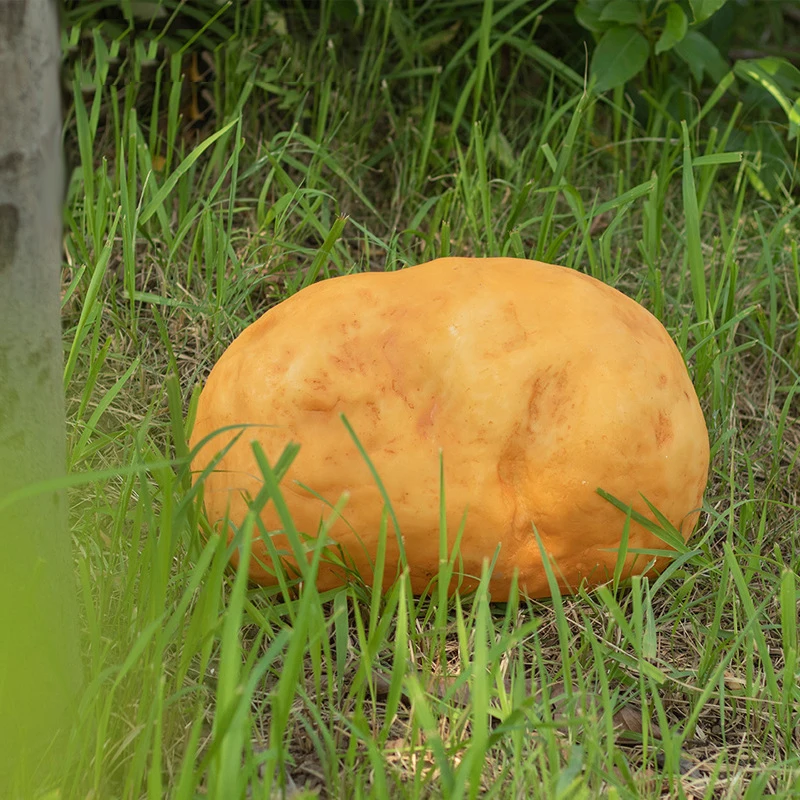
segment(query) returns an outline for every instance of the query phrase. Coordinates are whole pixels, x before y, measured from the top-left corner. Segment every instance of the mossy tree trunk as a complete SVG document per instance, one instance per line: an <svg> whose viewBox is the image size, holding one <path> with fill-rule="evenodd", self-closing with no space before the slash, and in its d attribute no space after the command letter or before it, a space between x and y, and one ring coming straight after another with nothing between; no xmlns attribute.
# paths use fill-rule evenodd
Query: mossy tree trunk
<svg viewBox="0 0 800 800"><path fill-rule="evenodd" d="M28 486L62 476L65 468L65 430L60 319L60 259L64 170L61 149L60 54L56 0L0 0L0 277L0 788L17 769L29 777L53 766L55 733L68 729L81 678L74 576L63 492L50 491L13 502L14 494Z"/></svg>

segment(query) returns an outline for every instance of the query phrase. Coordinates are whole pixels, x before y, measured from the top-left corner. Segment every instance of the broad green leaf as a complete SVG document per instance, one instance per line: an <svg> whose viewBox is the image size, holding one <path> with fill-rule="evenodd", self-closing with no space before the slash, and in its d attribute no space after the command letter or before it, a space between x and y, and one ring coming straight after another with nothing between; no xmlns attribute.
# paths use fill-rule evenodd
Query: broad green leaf
<svg viewBox="0 0 800 800"><path fill-rule="evenodd" d="M683 39L686 34L688 27L688 21L686 15L681 7L676 3L671 3L666 10L666 18L665 27L655 46L655 52L657 55L670 50Z"/></svg>
<svg viewBox="0 0 800 800"><path fill-rule="evenodd" d="M800 70L784 58L778 57L765 57L759 59L737 61L737 69L743 70L750 67L757 68L770 76L774 81L780 85L785 94L800 92Z"/></svg>
<svg viewBox="0 0 800 800"><path fill-rule="evenodd" d="M615 22L623 24L636 24L640 22L642 17L642 5L634 0L611 0L608 5L604 8L600 14L600 22Z"/></svg>
<svg viewBox="0 0 800 800"><path fill-rule="evenodd" d="M712 79L718 82L724 78L728 71L728 64L722 57L714 44L702 34L693 30L689 30L682 40L675 45L674 51L689 67L696 82L700 84L704 73L708 73Z"/></svg>
<svg viewBox="0 0 800 800"><path fill-rule="evenodd" d="M728 0L689 0L690 5L694 16L694 20L695 24L702 22L711 16L725 4Z"/></svg>
<svg viewBox="0 0 800 800"><path fill-rule="evenodd" d="M604 33L597 46L593 55L591 65L591 74L596 78L595 89L598 93L623 84L641 72L646 63L650 50L649 44L644 36L633 26L622 26L613 28Z"/></svg>
<svg viewBox="0 0 800 800"><path fill-rule="evenodd" d="M761 59L736 62L734 69L736 74L764 88L778 103L786 114L790 125L788 137L790 141L797 136L800 119L800 71L784 59L772 57L766 57Z"/></svg>
<svg viewBox="0 0 800 800"><path fill-rule="evenodd" d="M796 90L800 91L800 70L791 63L786 58L780 57L762 59L762 60L774 63L777 75L789 82Z"/></svg>
<svg viewBox="0 0 800 800"><path fill-rule="evenodd" d="M590 31L597 33L602 33L612 27L612 23L602 22L600 18L601 12L587 3L582 2L577 4L575 11L575 18L580 25Z"/></svg>

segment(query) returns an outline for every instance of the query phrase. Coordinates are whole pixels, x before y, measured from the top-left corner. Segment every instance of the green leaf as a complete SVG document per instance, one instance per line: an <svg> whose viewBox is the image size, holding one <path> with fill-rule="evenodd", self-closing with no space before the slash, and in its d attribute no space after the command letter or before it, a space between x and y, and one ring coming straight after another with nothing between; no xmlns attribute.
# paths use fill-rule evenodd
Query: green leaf
<svg viewBox="0 0 800 800"><path fill-rule="evenodd" d="M791 140L797 136L800 119L800 71L785 59L773 57L767 57L759 59L738 61L734 67L735 73L749 81L762 87L776 100L786 114L790 127L788 138Z"/></svg>
<svg viewBox="0 0 800 800"><path fill-rule="evenodd" d="M690 141L687 123L682 121L683 148L682 191L686 230L687 256L690 274L693 298L698 319L702 321L707 320L707 298L700 226L700 215L694 178Z"/></svg>
<svg viewBox="0 0 800 800"><path fill-rule="evenodd" d="M688 0L694 16L694 20L695 24L702 22L711 16L725 4L728 0Z"/></svg>
<svg viewBox="0 0 800 800"><path fill-rule="evenodd" d="M786 150L785 140L782 134L777 133L773 126L757 125L752 128L743 143L743 148L751 157L746 165L747 176L751 183L761 196L771 201L781 194L781 187L791 180L793 169L793 160Z"/></svg>
<svg viewBox="0 0 800 800"><path fill-rule="evenodd" d="M634 0L611 0L608 5L604 8L600 14L600 18L601 22L615 22L623 24L637 24L641 21L642 15L642 9L640 4Z"/></svg>
<svg viewBox="0 0 800 800"><path fill-rule="evenodd" d="M743 159L743 151L725 152L706 155L693 158L692 163L694 167L707 166L716 166L726 164L740 163Z"/></svg>
<svg viewBox="0 0 800 800"><path fill-rule="evenodd" d="M689 67L691 72L697 83L701 83L704 73L709 74L713 80L720 82L728 72L728 64L722 57L716 47L709 39L699 32L692 30L687 32L683 39L675 45L674 51Z"/></svg>
<svg viewBox="0 0 800 800"><path fill-rule="evenodd" d="M601 38L593 55L591 65L591 74L596 80L594 88L599 93L623 84L641 72L646 63L650 50L649 44L644 36L633 26L623 26L610 29Z"/></svg>
<svg viewBox="0 0 800 800"><path fill-rule="evenodd" d="M666 10L666 18L665 27L655 46L655 52L657 55L670 50L683 39L686 34L688 27L688 21L686 15L681 7L676 3L671 3Z"/></svg>
<svg viewBox="0 0 800 800"><path fill-rule="evenodd" d="M612 23L601 22L601 11L587 3L582 2L577 4L575 11L575 17L577 22L586 29L595 33L602 33L612 27Z"/></svg>

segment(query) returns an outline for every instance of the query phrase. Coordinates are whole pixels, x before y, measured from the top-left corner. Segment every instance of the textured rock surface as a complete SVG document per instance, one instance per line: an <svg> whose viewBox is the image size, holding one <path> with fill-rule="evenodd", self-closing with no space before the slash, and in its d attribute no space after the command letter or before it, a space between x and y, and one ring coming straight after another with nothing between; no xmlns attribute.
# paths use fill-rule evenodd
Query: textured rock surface
<svg viewBox="0 0 800 800"><path fill-rule="evenodd" d="M491 586L494 600L505 598L514 569L530 596L550 594L532 525L537 528L564 589L607 581L614 570L625 515L595 493L598 486L650 517L642 493L687 537L694 527L707 478L709 450L705 421L680 353L661 324L639 304L614 289L573 270L526 260L447 258L392 273L357 274L316 283L273 308L240 335L214 367L200 400L192 444L222 426L247 423L266 427L249 428L206 481L205 503L212 524L226 515L240 523L247 509L243 493L255 496L261 484L249 441L258 439L273 464L289 441L301 443L301 451L281 486L298 529L313 536L330 509L298 482L334 504L345 490L350 496L343 515L330 532L369 582L383 507L380 492L338 415L344 412L379 472L398 516L415 592L422 592L437 571L439 558L439 450L444 454L448 533L452 541L467 511L461 550L464 574L479 577L482 563L499 549ZM664 543L633 523L628 548L665 549ZM200 471L234 434L219 434L195 459L194 469ZM385 583L395 577L398 547L390 525ZM342 572L324 566L318 582L323 589L342 582ZM261 514L269 530L281 527L271 504ZM269 570L253 564L250 575L259 582L272 583ZM626 571L642 572L649 559L629 556ZM263 543L256 540L253 553L268 564Z"/></svg>

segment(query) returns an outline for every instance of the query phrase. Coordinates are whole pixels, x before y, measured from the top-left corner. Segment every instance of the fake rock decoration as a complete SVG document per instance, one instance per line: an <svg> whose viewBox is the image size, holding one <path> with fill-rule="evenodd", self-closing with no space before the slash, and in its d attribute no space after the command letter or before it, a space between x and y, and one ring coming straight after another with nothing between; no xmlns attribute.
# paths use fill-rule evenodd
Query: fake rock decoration
<svg viewBox="0 0 800 800"><path fill-rule="evenodd" d="M234 341L214 368L200 397L192 446L223 426L250 424L205 481L205 504L209 521L217 525L227 516L237 526L263 484L250 442L257 439L273 466L289 441L302 445L280 487L298 530L313 538L344 491L350 494L342 516L328 531L337 556L371 584L384 503L372 474L339 416L344 413L380 475L398 519L414 592L422 593L439 571L439 452L443 451L448 539L451 545L467 512L453 587L475 587L483 562L497 556L490 584L493 601L506 599L515 569L522 589L534 598L550 595L534 525L564 592L609 581L614 572L626 515L595 491L599 488L653 520L644 495L687 539L696 523L708 473L709 445L704 417L681 355L661 323L638 303L611 287L571 269L518 259L445 258L395 272L353 274L316 283L269 310ZM632 521L624 575L641 573L653 560L632 550L667 550L662 540ZM270 558L260 536L254 537L250 574L257 583L274 583ZM196 475L238 432L228 431L209 439L193 460ZM278 552L291 552L272 502L260 514ZM397 535L389 521L384 585L396 578L399 553ZM347 581L346 570L324 561L317 580L321 590ZM656 572L668 562L659 557Z"/></svg>

